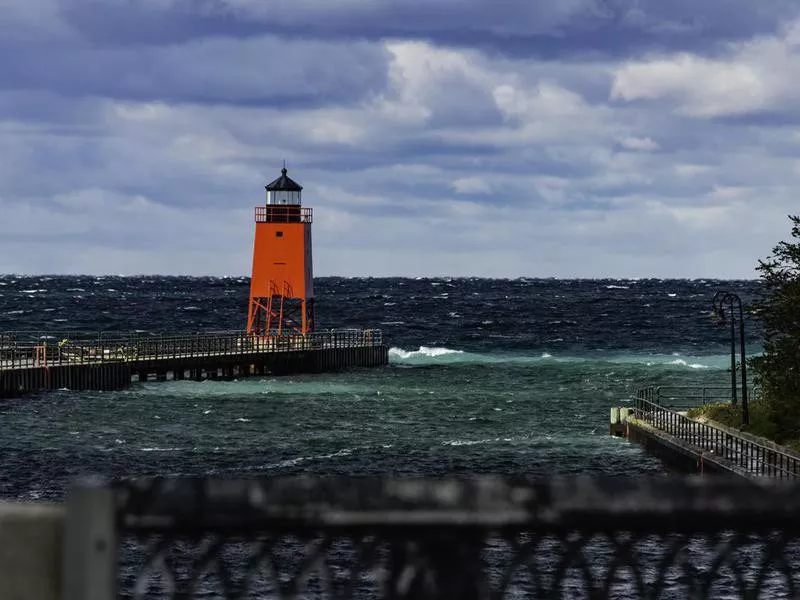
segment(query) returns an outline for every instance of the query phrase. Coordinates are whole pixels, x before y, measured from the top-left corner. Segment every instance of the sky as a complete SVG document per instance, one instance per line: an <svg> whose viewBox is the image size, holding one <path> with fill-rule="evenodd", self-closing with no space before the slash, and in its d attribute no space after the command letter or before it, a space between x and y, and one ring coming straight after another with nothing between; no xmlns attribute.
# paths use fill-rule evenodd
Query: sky
<svg viewBox="0 0 800 600"><path fill-rule="evenodd" d="M303 204L313 208L314 274L352 276L627 277L756 278L756 263L791 232L788 215L800 213L800 5L794 0L281 0L0 0L0 273L248 275L252 264L253 207L264 202L264 186L278 176L285 159L290 176L303 185Z"/></svg>

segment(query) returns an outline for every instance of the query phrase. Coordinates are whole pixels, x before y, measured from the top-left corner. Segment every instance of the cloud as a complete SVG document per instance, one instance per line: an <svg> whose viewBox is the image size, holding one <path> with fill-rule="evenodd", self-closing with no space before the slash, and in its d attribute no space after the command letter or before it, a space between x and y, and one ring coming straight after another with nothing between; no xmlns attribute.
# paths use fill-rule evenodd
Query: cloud
<svg viewBox="0 0 800 600"><path fill-rule="evenodd" d="M470 177L464 177L454 180L451 184L452 188L459 194L485 194L490 193L492 189L490 184L485 178L477 176Z"/></svg>
<svg viewBox="0 0 800 600"><path fill-rule="evenodd" d="M678 112L693 117L706 118L743 115L783 108L800 100L800 86L794 78L785 76L800 69L800 20L783 27L780 34L752 39L730 46L723 57L711 59L685 53L680 53L662 57L631 61L615 71L611 99L628 101L643 100L663 100L676 107Z"/></svg>
<svg viewBox="0 0 800 600"><path fill-rule="evenodd" d="M128 0L18 1L0 25L0 52L15 59L0 62L0 271L117 273L246 274L251 264L253 209L285 159L292 175L304 185L305 204L314 208L315 269L318 275L662 276L751 277L755 265L788 230L785 215L794 210L800 177L795 81L797 29L784 4L713 0L702 3L613 0L554 3L381 1L291 2Z"/></svg>
<svg viewBox="0 0 800 600"><path fill-rule="evenodd" d="M137 3L126 0L62 0L58 7L69 26L94 43L106 45L175 44L202 37L224 36L241 38L266 33L320 39L415 40L455 48L475 48L508 56L556 59L567 57L621 56L673 47L700 53L712 51L721 43L749 38L755 34L768 33L797 10L793 0L774 0L756 5L749 0L706 0L701 3L691 0L562 0L558 2L519 2L515 0L464 0L460 2L432 2L428 0L269 0L143 0Z"/></svg>
<svg viewBox="0 0 800 600"><path fill-rule="evenodd" d="M0 90L44 91L70 97L97 96L126 100L184 102L213 104L222 103L250 105L331 105L354 102L379 92L385 87L388 55L382 47L358 42L342 44L285 39L275 36L261 36L240 41L222 38L199 39L180 45L161 47L129 47L101 49L82 42L24 43L6 40L0 43L0 53L14 58L0 62Z"/></svg>
<svg viewBox="0 0 800 600"><path fill-rule="evenodd" d="M620 145L627 150L640 151L652 151L658 149L659 145L654 141L648 137L641 138L633 137L627 137L619 141Z"/></svg>

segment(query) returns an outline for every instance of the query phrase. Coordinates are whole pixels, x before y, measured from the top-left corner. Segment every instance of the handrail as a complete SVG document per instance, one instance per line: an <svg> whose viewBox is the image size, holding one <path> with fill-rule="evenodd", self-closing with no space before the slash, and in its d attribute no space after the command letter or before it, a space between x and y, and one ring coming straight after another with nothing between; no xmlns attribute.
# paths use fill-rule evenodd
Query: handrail
<svg viewBox="0 0 800 600"><path fill-rule="evenodd" d="M669 406L692 407L720 402L730 402L732 398L731 386L683 386L661 385L642 388L637 391L637 397L645 397L663 406ZM749 394L751 398L756 398L759 390L757 386L751 386Z"/></svg>
<svg viewBox="0 0 800 600"><path fill-rule="evenodd" d="M417 599L450 598L719 598L796 598L799 587L800 484L723 478L559 477L535 480L492 477L410 479L395 477L260 477L231 479L161 477L107 482L96 480L71 487L67 499L65 537L65 600L120 597L304 598L308 597Z"/></svg>
<svg viewBox="0 0 800 600"><path fill-rule="evenodd" d="M264 206L255 206L255 222L260 223L289 223L293 222L306 223L311 223L313 218L312 208L295 205L268 205Z"/></svg>
<svg viewBox="0 0 800 600"><path fill-rule="evenodd" d="M667 408L645 397L638 396L634 398L634 417L647 423L660 430L689 444L726 460L758 476L771 477L782 479L795 479L800 477L800 458L759 443L706 423L699 422Z"/></svg>
<svg viewBox="0 0 800 600"><path fill-rule="evenodd" d="M340 329L304 334L286 334L279 336L259 336L241 331L227 332L203 332L173 335L155 334L99 335L94 338L61 338L48 336L49 340L35 339L26 333L0 334L0 370L25 367L91 363L96 364L115 362L144 363L156 360L216 356L250 355L264 353L313 351L317 350L383 346L383 335L380 329Z"/></svg>

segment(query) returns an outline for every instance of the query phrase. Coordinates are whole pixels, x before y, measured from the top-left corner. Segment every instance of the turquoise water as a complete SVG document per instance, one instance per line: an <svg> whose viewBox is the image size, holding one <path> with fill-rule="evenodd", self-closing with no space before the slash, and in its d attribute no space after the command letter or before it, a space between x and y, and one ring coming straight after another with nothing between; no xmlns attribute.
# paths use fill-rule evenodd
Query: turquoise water
<svg viewBox="0 0 800 600"><path fill-rule="evenodd" d="M226 381L145 383L115 393L55 392L0 403L0 498L61 498L70 482L80 475L97 474L112 477L165 474L220 475L269 475L307 473L427 475L490 474L540 476L559 474L662 474L663 466L636 446L608 435L609 408L626 403L637 388L648 385L729 386L728 329L715 327L710 317L711 297L718 288L732 286L746 297L756 290L753 282L661 281L322 279L317 282L320 327L381 326L391 348L388 367L331 374ZM247 280L200 278L1 277L0 329L34 329L58 336L65 328L162 331L242 328L247 298ZM756 325L748 322L748 340L758 340Z"/></svg>
<svg viewBox="0 0 800 600"><path fill-rule="evenodd" d="M613 354L603 358L455 352L441 350L391 351L389 367L333 374L200 382L151 382L113 393L56 392L8 402L2 408L4 428L17 434L4 439L2 495L27 498L57 497L72 478L85 474L128 475L185 474L234 475L315 473L425 475L480 473L545 476L549 474L655 474L663 472L661 465L635 446L607 434L609 407L626 404L631 393L644 381L665 385L720 385L727 357L720 355L692 356Z"/></svg>

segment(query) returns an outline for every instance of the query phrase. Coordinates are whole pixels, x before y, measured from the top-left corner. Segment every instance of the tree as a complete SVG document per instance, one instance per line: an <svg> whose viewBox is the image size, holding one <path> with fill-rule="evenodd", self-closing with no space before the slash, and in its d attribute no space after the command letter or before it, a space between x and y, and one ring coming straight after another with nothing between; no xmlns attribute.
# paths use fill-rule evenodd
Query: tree
<svg viewBox="0 0 800 600"><path fill-rule="evenodd" d="M782 241L773 248L772 255L765 260L760 260L757 268L762 284L759 296L749 309L763 324L763 354L750 360L756 376L756 383L762 387L762 398L770 421L774 424L779 442L800 439L800 217L789 215L792 224L791 241Z"/></svg>

